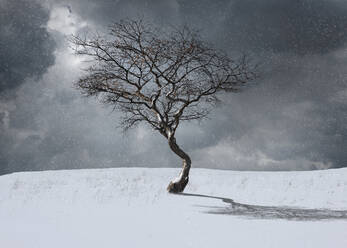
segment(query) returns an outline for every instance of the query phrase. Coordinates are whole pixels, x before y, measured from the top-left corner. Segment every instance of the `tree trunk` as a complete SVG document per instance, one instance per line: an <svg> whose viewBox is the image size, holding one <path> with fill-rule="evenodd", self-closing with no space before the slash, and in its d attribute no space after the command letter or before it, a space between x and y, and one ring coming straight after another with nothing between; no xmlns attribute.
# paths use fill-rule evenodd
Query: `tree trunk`
<svg viewBox="0 0 347 248"><path fill-rule="evenodd" d="M189 171L191 167L191 160L189 156L177 145L175 137L171 136L170 135L168 139L169 145L170 147L173 152L181 158L183 159L183 167L179 177L170 182L170 183L167 188L168 192L172 193L176 193L183 192L184 189L188 183L189 179Z"/></svg>

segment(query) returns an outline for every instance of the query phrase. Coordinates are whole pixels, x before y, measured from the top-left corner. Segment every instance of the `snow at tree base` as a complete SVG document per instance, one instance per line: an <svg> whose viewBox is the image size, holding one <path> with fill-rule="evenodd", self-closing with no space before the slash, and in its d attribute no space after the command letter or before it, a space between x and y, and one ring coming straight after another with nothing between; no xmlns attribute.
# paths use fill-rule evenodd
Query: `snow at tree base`
<svg viewBox="0 0 347 248"><path fill-rule="evenodd" d="M180 169L117 168L113 169L28 172L0 176L0 248L77 248L130 247L255 247L292 248L297 247L332 248L347 247L347 168L340 169L300 172L244 172L198 169L192 170L189 184L183 194L170 194L166 192L166 185Z"/></svg>

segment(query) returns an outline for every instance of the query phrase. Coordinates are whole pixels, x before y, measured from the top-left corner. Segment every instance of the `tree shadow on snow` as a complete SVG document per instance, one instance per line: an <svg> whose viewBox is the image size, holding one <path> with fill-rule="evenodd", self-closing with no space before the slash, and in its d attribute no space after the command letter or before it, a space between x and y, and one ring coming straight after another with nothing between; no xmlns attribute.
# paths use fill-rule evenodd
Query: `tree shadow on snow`
<svg viewBox="0 0 347 248"><path fill-rule="evenodd" d="M180 193L177 195L196 197L201 197L208 198L217 199L229 204L225 207L215 206L199 206L207 208L211 209L204 213L213 214L241 216L250 218L267 219L282 219L300 221L308 221L329 220L333 219L338 220L347 219L347 210L312 209L281 206L270 206L252 205L235 202L235 201L229 198L218 197L214 196L200 194Z"/></svg>

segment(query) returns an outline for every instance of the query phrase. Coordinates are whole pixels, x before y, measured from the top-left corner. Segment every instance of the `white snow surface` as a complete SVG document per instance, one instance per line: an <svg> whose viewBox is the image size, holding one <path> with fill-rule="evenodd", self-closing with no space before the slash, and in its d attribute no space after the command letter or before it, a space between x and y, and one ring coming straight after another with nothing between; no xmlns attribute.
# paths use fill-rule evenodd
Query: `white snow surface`
<svg viewBox="0 0 347 248"><path fill-rule="evenodd" d="M347 248L347 219L303 220L292 220L276 218L263 218L238 215L213 214L208 211L229 207L230 203L212 197L231 198L234 202L264 206L285 206L309 208L324 208L338 210L347 210L347 169L337 169L301 172L245 172L199 169L192 169L189 183L185 193L204 195L209 197L167 194L166 187L170 180L179 174L179 169L167 168L117 168L111 169L76 170L33 172L23 172L0 176L0 248L89 248L186 247L223 247L292 248L309 247L320 248L324 247L339 248Z"/></svg>

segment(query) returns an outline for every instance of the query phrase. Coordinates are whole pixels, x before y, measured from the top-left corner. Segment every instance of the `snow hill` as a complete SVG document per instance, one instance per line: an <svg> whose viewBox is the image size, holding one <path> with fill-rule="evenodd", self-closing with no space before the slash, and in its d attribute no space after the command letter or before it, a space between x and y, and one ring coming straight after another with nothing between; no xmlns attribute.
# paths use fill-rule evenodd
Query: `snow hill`
<svg viewBox="0 0 347 248"><path fill-rule="evenodd" d="M30 172L0 176L0 248L7 248L95 248L118 247L122 248L151 247L255 247L260 248L267 247L311 247L318 248L322 247L343 248L347 247L347 169L301 172L244 172L198 169L192 169L190 182L184 194L178 195L168 194L165 189L170 180L179 173L179 169L116 168L112 169Z"/></svg>

